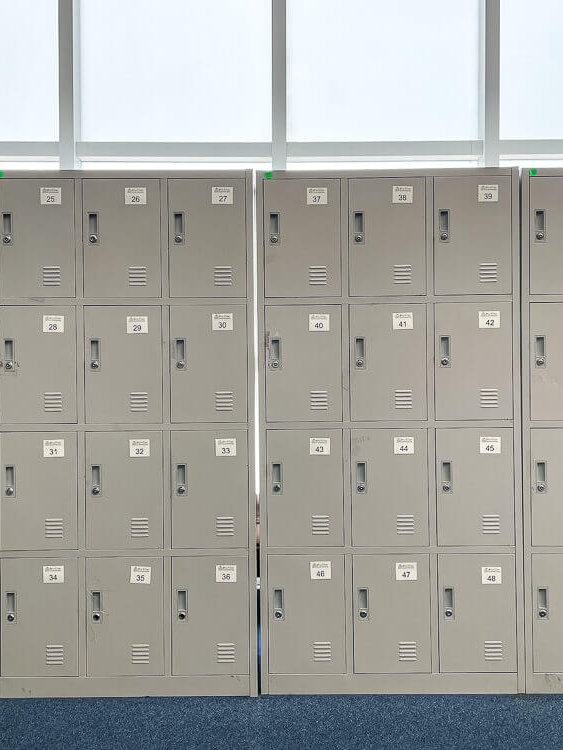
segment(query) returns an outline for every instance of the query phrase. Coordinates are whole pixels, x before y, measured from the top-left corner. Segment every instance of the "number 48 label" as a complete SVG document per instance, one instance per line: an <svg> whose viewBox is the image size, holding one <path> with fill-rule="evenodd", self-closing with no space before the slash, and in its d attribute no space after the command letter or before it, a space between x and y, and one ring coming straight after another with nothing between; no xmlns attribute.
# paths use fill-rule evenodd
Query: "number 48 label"
<svg viewBox="0 0 563 750"><path fill-rule="evenodd" d="M502 584L502 567L481 567L482 579L482 585L491 584Z"/></svg>

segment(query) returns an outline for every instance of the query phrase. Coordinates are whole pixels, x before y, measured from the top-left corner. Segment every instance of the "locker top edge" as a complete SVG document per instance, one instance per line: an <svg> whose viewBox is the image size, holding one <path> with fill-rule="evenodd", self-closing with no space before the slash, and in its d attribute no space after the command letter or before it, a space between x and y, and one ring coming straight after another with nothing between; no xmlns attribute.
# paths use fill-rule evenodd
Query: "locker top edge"
<svg viewBox="0 0 563 750"><path fill-rule="evenodd" d="M168 171L162 170L58 170L13 170L0 170L3 175L0 180L13 179L73 179L80 178L129 179L133 180L142 179L166 179L205 178L210 179L219 178L246 179L250 181L252 177L252 169L242 170L174 170Z"/></svg>

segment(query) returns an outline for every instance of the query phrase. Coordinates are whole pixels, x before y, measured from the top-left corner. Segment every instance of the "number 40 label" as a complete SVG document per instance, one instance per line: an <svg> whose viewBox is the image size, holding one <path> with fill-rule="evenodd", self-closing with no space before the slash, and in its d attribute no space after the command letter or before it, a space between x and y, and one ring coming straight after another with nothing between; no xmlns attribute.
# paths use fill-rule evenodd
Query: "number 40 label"
<svg viewBox="0 0 563 750"><path fill-rule="evenodd" d="M321 332L330 331L330 314L314 313L309 315L309 332Z"/></svg>

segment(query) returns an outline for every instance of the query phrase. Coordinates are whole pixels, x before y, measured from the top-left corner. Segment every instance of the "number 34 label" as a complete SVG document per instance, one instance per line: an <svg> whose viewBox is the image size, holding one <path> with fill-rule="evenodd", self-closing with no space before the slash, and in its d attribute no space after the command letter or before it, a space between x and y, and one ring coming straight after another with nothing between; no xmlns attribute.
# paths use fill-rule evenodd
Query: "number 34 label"
<svg viewBox="0 0 563 750"><path fill-rule="evenodd" d="M42 567L43 573L43 583L64 583L64 565L54 566L56 565L48 565Z"/></svg>
<svg viewBox="0 0 563 750"><path fill-rule="evenodd" d="M502 567L481 567L482 580L482 584L502 584Z"/></svg>
<svg viewBox="0 0 563 750"><path fill-rule="evenodd" d="M141 566L135 565L130 567L130 584L145 584L147 585L151 583L151 566Z"/></svg>

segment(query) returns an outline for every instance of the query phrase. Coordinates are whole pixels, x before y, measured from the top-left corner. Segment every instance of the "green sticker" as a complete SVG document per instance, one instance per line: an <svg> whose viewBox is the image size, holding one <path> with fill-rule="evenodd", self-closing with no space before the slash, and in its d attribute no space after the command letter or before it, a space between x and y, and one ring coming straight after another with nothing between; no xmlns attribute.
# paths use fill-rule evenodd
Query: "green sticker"
<svg viewBox="0 0 563 750"><path fill-rule="evenodd" d="M273 175L273 172L266 172L264 176L266 180L267 179L271 179Z"/></svg>
<svg viewBox="0 0 563 750"><path fill-rule="evenodd" d="M533 176L537 175L537 170L536 168L532 168L529 173L530 173L531 176Z"/></svg>
<svg viewBox="0 0 563 750"><path fill-rule="evenodd" d="M4 175L3 171L0 171L0 177L1 179Z"/></svg>

